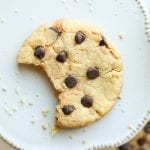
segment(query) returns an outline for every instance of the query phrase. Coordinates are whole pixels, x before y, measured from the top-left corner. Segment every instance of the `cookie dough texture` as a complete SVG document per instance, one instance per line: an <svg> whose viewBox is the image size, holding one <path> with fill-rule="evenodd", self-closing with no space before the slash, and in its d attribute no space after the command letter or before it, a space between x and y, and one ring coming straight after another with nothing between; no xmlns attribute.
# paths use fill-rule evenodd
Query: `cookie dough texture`
<svg viewBox="0 0 150 150"><path fill-rule="evenodd" d="M99 28L89 24L86 24L76 20L60 19L51 24L47 24L43 25L30 35L27 39L23 44L18 54L17 58L17 62L23 64L31 64L42 67L47 74L54 87L54 89L58 91L59 104L56 108L56 122L57 126L64 128L70 128L81 127L93 122L99 119L105 115L112 107L115 103L118 96L119 96L122 84L122 67L120 54L116 50L109 42L104 39L104 35ZM94 67L99 71L99 76L94 79L89 79L87 76L87 71L90 67ZM71 75L76 79L77 83L74 87L70 88L66 86L65 82L65 78L70 75ZM90 107L86 107L81 104L81 98L86 95L91 96L93 100L92 106L90 103ZM35 50L38 46L42 46L46 52L44 56L42 52L42 58L35 57ZM73 105L74 109L71 113L66 115L62 110L63 106ZM66 53L65 59L61 56L57 57L62 51ZM83 33L76 36L78 32Z"/></svg>

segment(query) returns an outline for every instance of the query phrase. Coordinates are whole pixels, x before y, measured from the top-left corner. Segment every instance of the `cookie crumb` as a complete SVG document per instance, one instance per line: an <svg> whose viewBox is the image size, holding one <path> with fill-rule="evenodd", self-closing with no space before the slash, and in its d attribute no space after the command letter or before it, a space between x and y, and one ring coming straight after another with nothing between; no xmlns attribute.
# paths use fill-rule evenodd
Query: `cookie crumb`
<svg viewBox="0 0 150 150"><path fill-rule="evenodd" d="M13 11L15 14L19 13L19 11L20 10L16 9Z"/></svg>
<svg viewBox="0 0 150 150"><path fill-rule="evenodd" d="M94 8L92 7L90 7L89 10L89 12L93 12Z"/></svg>
<svg viewBox="0 0 150 150"><path fill-rule="evenodd" d="M6 107L5 106L4 110L7 114L9 111L10 110Z"/></svg>
<svg viewBox="0 0 150 150"><path fill-rule="evenodd" d="M121 112L125 113L123 112L127 111L123 108L121 108Z"/></svg>
<svg viewBox="0 0 150 150"><path fill-rule="evenodd" d="M16 74L17 77L19 74L19 72L17 70L15 74Z"/></svg>
<svg viewBox="0 0 150 150"><path fill-rule="evenodd" d="M33 124L35 124L36 120L35 117L32 117L31 122Z"/></svg>
<svg viewBox="0 0 150 150"><path fill-rule="evenodd" d="M34 16L30 16L29 18L31 21L35 20L36 17Z"/></svg>
<svg viewBox="0 0 150 150"><path fill-rule="evenodd" d="M66 3L66 0L61 0L62 3Z"/></svg>
<svg viewBox="0 0 150 150"><path fill-rule="evenodd" d="M12 113L10 112L7 113L9 114L7 115L12 116Z"/></svg>
<svg viewBox="0 0 150 150"><path fill-rule="evenodd" d="M2 91L5 92L7 91L7 87L5 85L3 88L2 86Z"/></svg>
<svg viewBox="0 0 150 150"><path fill-rule="evenodd" d="M17 108L15 107L11 109L13 110L11 111L16 112L17 110Z"/></svg>
<svg viewBox="0 0 150 150"><path fill-rule="evenodd" d="M57 134L59 130L59 129L55 124L53 127L52 125L51 132L52 137L53 136Z"/></svg>
<svg viewBox="0 0 150 150"><path fill-rule="evenodd" d="M93 1L89 1L88 4L89 6L93 5Z"/></svg>
<svg viewBox="0 0 150 150"><path fill-rule="evenodd" d="M20 87L18 85L15 89L15 93L18 95L20 92Z"/></svg>
<svg viewBox="0 0 150 150"><path fill-rule="evenodd" d="M39 94L35 94L35 95L38 99L39 95Z"/></svg>
<svg viewBox="0 0 150 150"><path fill-rule="evenodd" d="M87 140L83 139L85 140L82 140L82 144L87 144Z"/></svg>
<svg viewBox="0 0 150 150"><path fill-rule="evenodd" d="M7 107L5 107L4 110L9 116L12 116L12 113L11 113L9 108Z"/></svg>
<svg viewBox="0 0 150 150"><path fill-rule="evenodd" d="M47 124L42 124L41 126L43 130L46 130L48 128Z"/></svg>
<svg viewBox="0 0 150 150"><path fill-rule="evenodd" d="M122 32L121 31L118 35L119 39L123 40L125 38L125 34Z"/></svg>
<svg viewBox="0 0 150 150"><path fill-rule="evenodd" d="M0 19L0 23L2 23L2 24L6 22L6 19L2 18Z"/></svg>
<svg viewBox="0 0 150 150"><path fill-rule="evenodd" d="M33 117L31 118L35 118L35 114L30 115Z"/></svg>
<svg viewBox="0 0 150 150"><path fill-rule="evenodd" d="M43 108L41 112L44 117L47 117L50 111L50 109L48 108Z"/></svg>
<svg viewBox="0 0 150 150"><path fill-rule="evenodd" d="M131 124L129 124L128 127L128 129L132 130L133 129L133 125Z"/></svg>
<svg viewBox="0 0 150 150"><path fill-rule="evenodd" d="M25 103L26 105L26 100L23 96L20 101L20 104L24 105Z"/></svg>
<svg viewBox="0 0 150 150"><path fill-rule="evenodd" d="M62 83L62 85L66 90L67 88L67 87L65 83Z"/></svg>
<svg viewBox="0 0 150 150"><path fill-rule="evenodd" d="M74 0L75 3L78 3L80 1L78 0Z"/></svg>
<svg viewBox="0 0 150 150"><path fill-rule="evenodd" d="M69 139L73 139L73 138L70 134L68 137Z"/></svg>
<svg viewBox="0 0 150 150"><path fill-rule="evenodd" d="M122 99L122 95L120 94L118 97L118 99L122 100L120 99Z"/></svg>
<svg viewBox="0 0 150 150"><path fill-rule="evenodd" d="M28 100L28 104L29 106L33 106L35 102L34 100Z"/></svg>

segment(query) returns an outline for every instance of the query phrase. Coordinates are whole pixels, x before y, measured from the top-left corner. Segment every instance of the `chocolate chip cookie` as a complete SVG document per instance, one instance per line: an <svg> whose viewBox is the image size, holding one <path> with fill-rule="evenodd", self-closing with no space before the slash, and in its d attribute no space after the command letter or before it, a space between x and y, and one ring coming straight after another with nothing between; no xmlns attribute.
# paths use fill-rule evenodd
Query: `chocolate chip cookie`
<svg viewBox="0 0 150 150"><path fill-rule="evenodd" d="M54 22L55 23L43 25L30 35L27 39L23 44L18 54L17 59L17 63L28 64L33 64L42 67L47 74L54 87L59 93L59 104L56 108L56 122L57 126L65 128L70 128L81 127L93 122L99 119L105 115L112 107L115 103L118 96L119 96L122 84L122 67L120 54L116 50L106 39L101 31L98 27L78 21L74 20L63 19L59 19Z"/></svg>
<svg viewBox="0 0 150 150"><path fill-rule="evenodd" d="M117 150L150 150L150 120L148 123L144 128L134 139L127 143L119 147Z"/></svg>

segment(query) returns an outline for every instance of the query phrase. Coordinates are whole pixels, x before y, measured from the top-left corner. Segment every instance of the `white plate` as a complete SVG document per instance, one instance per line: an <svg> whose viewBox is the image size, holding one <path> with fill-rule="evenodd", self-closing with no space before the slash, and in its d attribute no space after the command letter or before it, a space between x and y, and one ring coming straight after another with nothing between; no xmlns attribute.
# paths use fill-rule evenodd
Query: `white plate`
<svg viewBox="0 0 150 150"><path fill-rule="evenodd" d="M147 36L145 36L145 31L144 18L140 8L138 2L134 0L127 1L121 0L107 0L103 1L95 0L90 4L91 1L81 0L83 1L63 0L64 1L56 0L27 0L23 1L17 0L0 0L0 49L0 74L1 78L0 83L0 88L7 88L7 91L0 91L0 133L2 137L17 147L28 150L46 150L50 149L57 150L68 150L66 149L76 150L92 148L93 146L98 147L102 147L121 144L131 138L136 134L149 118L150 98L150 43L147 42ZM54 123L54 111L57 100L48 79L43 71L38 71L37 68L29 66L22 66L18 67L16 63L16 56L19 48L27 36L40 25L47 22L51 22L57 18L63 18L65 17L78 19L96 24L102 27L104 31L110 38L110 39L121 53L123 58L124 68L124 84L122 92L122 99L117 102L112 111L107 114L103 119L87 127L81 129L67 130L61 130L56 136L52 137L49 130L43 131L41 124L49 123L49 129ZM23 96L28 100L34 100L35 104L31 107L26 104L23 107L19 102ZM45 119L41 114L41 109L45 107L50 108L51 112ZM125 37L122 41L117 37L120 32L125 32ZM35 115L36 120L36 124L31 124L32 114ZM19 95L15 93L15 88L20 87ZM11 111L14 107L18 108L16 112ZM87 140L87 144L82 144L82 140ZM68 138L69 134L73 139ZM35 96L39 93L39 97Z"/></svg>

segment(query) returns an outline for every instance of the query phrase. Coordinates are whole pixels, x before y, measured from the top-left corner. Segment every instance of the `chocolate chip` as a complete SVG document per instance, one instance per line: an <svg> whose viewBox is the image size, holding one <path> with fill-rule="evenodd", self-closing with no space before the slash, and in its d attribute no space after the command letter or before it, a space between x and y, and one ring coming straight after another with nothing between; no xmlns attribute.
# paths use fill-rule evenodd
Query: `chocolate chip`
<svg viewBox="0 0 150 150"><path fill-rule="evenodd" d="M62 52L59 52L56 58L56 60L62 63L64 63L66 61L67 57L67 53L64 51L60 51Z"/></svg>
<svg viewBox="0 0 150 150"><path fill-rule="evenodd" d="M139 139L138 138L137 142L140 146L144 145L146 143L146 139L143 137Z"/></svg>
<svg viewBox="0 0 150 150"><path fill-rule="evenodd" d="M59 31L56 27L50 27L49 29L53 30L54 31L59 35L62 33L60 32Z"/></svg>
<svg viewBox="0 0 150 150"><path fill-rule="evenodd" d="M95 67L90 67L87 71L87 77L90 79L94 79L98 77L99 75L99 70Z"/></svg>
<svg viewBox="0 0 150 150"><path fill-rule="evenodd" d="M102 39L99 43L100 46L104 46L108 47L108 45L104 36L102 36Z"/></svg>
<svg viewBox="0 0 150 150"><path fill-rule="evenodd" d="M68 75L65 79L65 83L68 88L72 88L76 86L77 82L76 78L74 76L70 75Z"/></svg>
<svg viewBox="0 0 150 150"><path fill-rule="evenodd" d="M75 36L75 40L77 44L82 44L80 43L84 42L85 38L86 38L85 34L80 31L78 31Z"/></svg>
<svg viewBox="0 0 150 150"><path fill-rule="evenodd" d="M146 126L144 128L145 133L149 133L150 135L150 122L148 122Z"/></svg>
<svg viewBox="0 0 150 150"><path fill-rule="evenodd" d="M34 55L34 56L40 59L42 59L45 55L45 50L43 46L38 46L35 48Z"/></svg>
<svg viewBox="0 0 150 150"><path fill-rule="evenodd" d="M133 150L132 146L129 144L125 144L121 146L120 145L119 150Z"/></svg>
<svg viewBox="0 0 150 150"><path fill-rule="evenodd" d="M72 105L64 105L62 109L63 113L66 115L68 115L72 113L75 109L76 108Z"/></svg>
<svg viewBox="0 0 150 150"><path fill-rule="evenodd" d="M82 97L81 100L81 104L84 106L89 108L90 107L93 105L93 98L90 96L86 95Z"/></svg>

